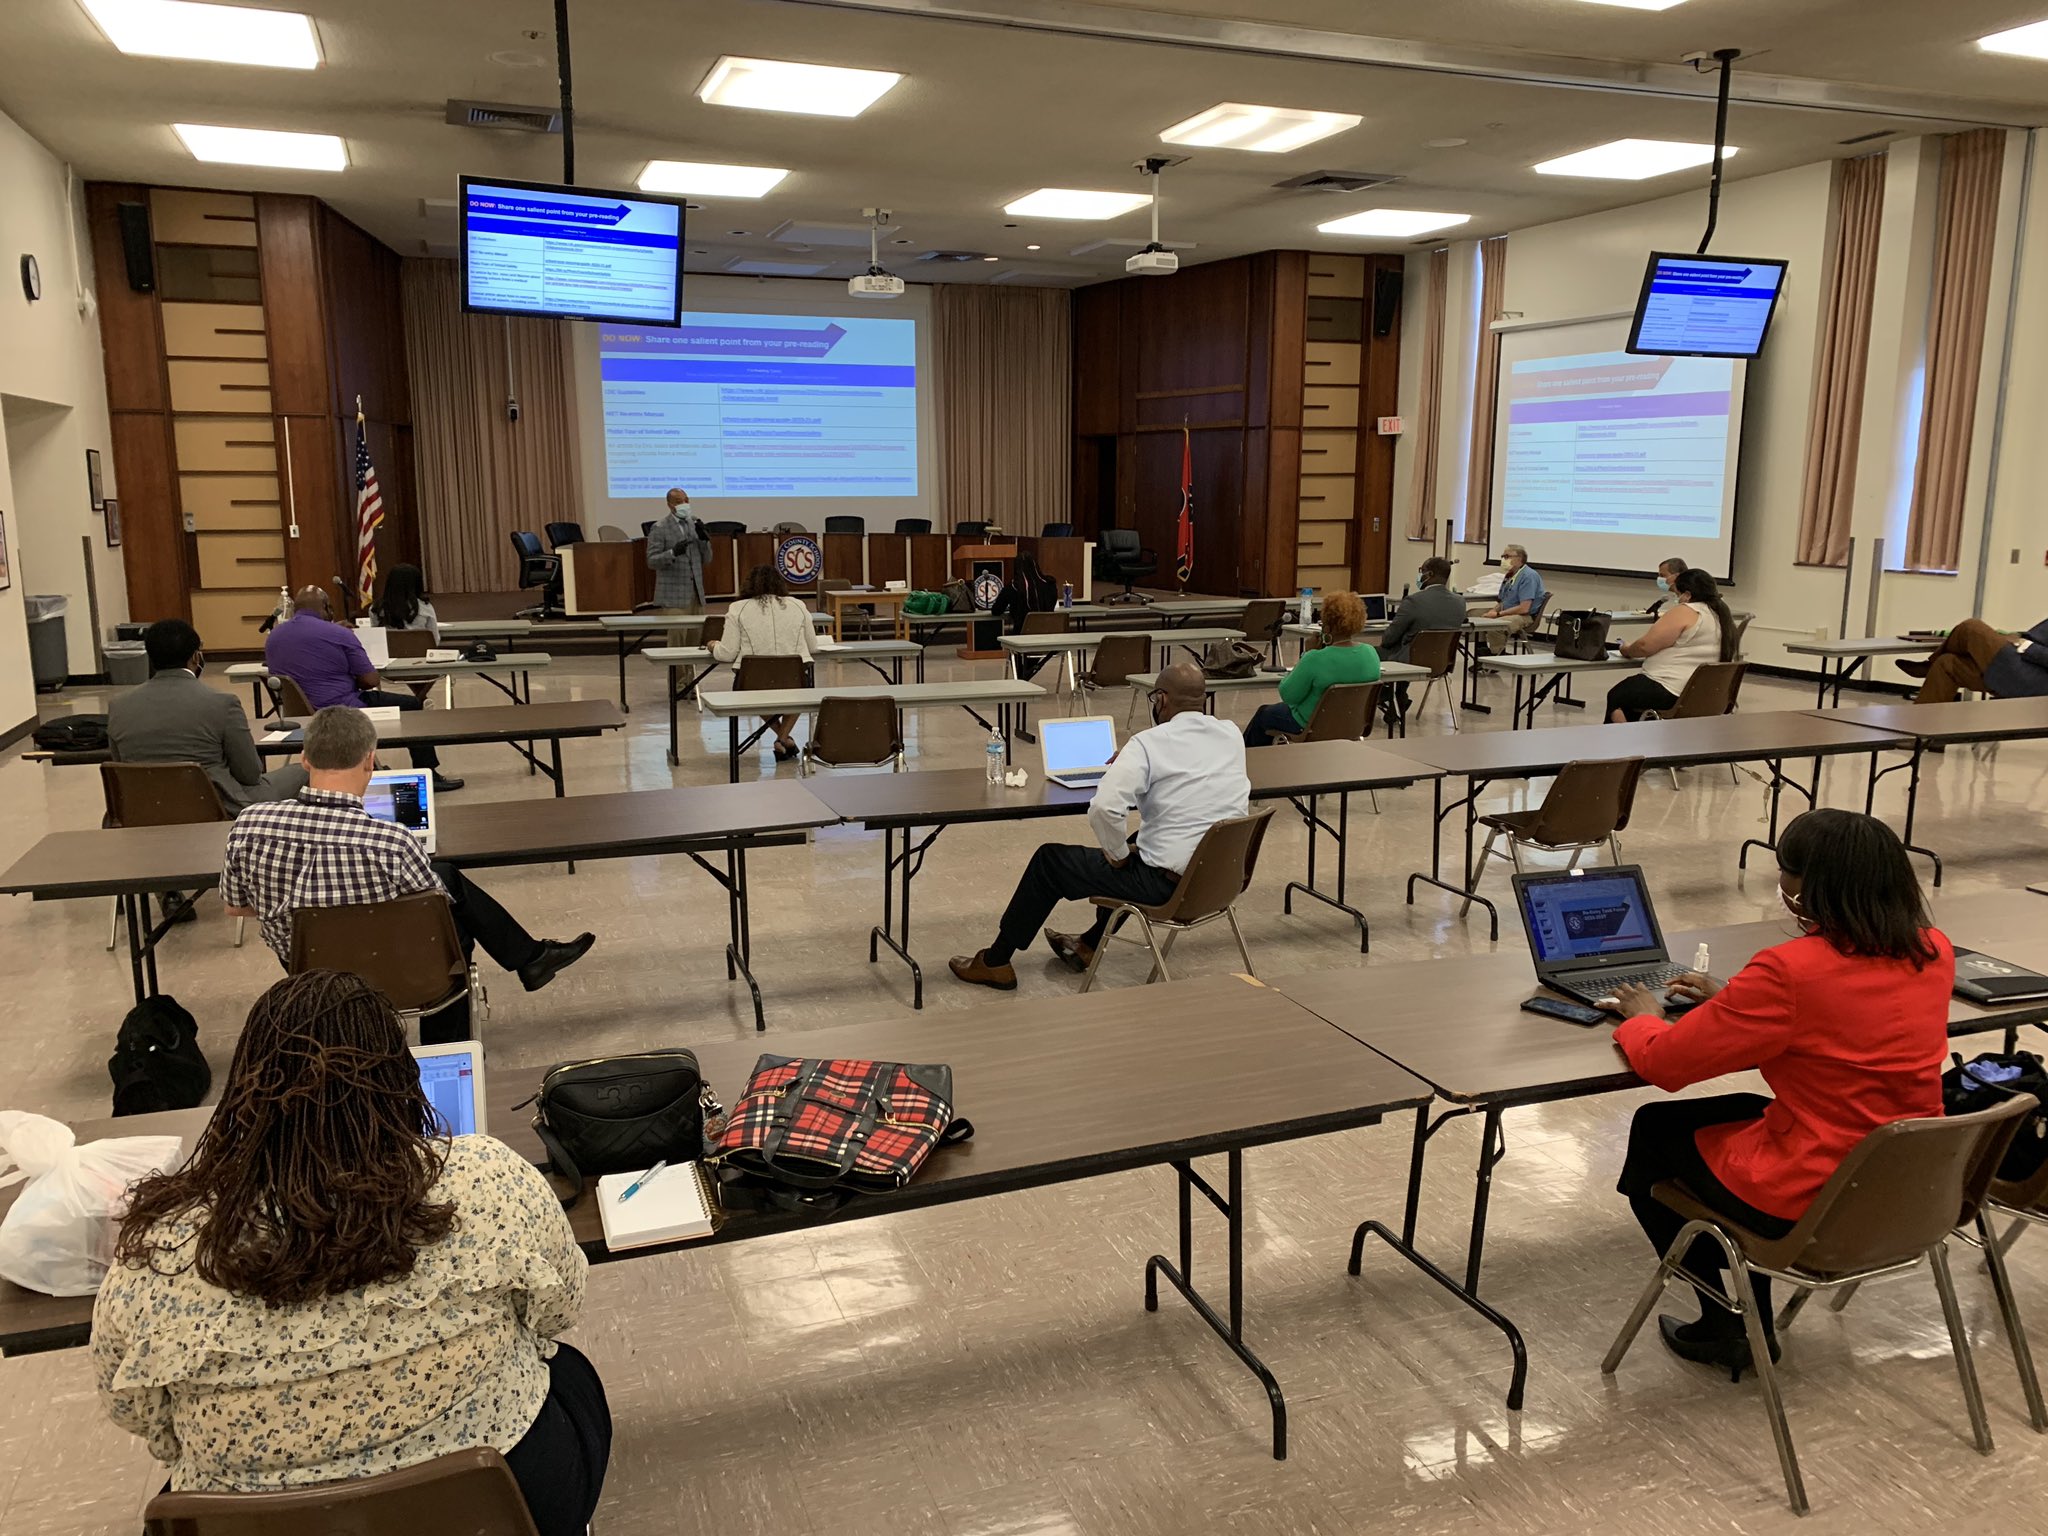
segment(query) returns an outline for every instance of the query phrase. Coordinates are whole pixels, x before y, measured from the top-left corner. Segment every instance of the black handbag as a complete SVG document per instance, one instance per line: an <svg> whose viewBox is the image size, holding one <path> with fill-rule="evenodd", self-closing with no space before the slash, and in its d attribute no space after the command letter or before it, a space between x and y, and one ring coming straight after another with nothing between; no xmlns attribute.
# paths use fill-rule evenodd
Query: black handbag
<svg viewBox="0 0 2048 1536"><path fill-rule="evenodd" d="M1966 1063L1959 1053L1951 1053L1952 1066L1942 1076L1944 1114L1959 1115L1995 1108L2020 1094L2032 1094L2041 1104L2022 1124L2000 1163L1999 1178L2020 1183L2033 1176L2048 1159L2048 1069L2038 1054L2021 1051L2008 1054L1984 1053Z"/></svg>
<svg viewBox="0 0 2048 1536"><path fill-rule="evenodd" d="M1606 656L1610 620L1607 613L1594 610L1561 611L1556 620L1555 655L1560 659L1598 661Z"/></svg>
<svg viewBox="0 0 2048 1536"><path fill-rule="evenodd" d="M564 1206L581 1197L587 1176L641 1170L664 1160L675 1163L700 1161L705 1155L705 1117L722 1113L703 1078L693 1051L672 1048L562 1064L548 1070L536 1095L524 1103L538 1106L532 1125L549 1156L551 1168L569 1182L572 1192Z"/></svg>
<svg viewBox="0 0 2048 1536"><path fill-rule="evenodd" d="M197 1026L193 1016L166 993L143 1000L122 1020L108 1068L113 1087L113 1112L116 1117L194 1108L201 1104L211 1086L210 1066L197 1043Z"/></svg>

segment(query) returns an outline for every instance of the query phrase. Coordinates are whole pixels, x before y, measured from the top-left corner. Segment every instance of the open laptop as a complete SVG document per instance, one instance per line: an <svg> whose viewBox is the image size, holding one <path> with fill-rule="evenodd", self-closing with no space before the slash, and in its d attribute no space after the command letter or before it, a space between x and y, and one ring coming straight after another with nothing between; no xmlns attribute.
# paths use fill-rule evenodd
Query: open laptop
<svg viewBox="0 0 2048 1536"><path fill-rule="evenodd" d="M483 1047L478 1040L465 1040L443 1044L415 1046L410 1049L419 1071L422 1088L436 1118L438 1131L451 1136L486 1133Z"/></svg>
<svg viewBox="0 0 2048 1536"><path fill-rule="evenodd" d="M1049 781L1070 788L1092 788L1107 771L1116 750L1114 717L1045 718L1038 727L1044 777Z"/></svg>
<svg viewBox="0 0 2048 1536"><path fill-rule="evenodd" d="M1388 595L1383 593L1360 594L1365 614L1365 621L1369 624L1377 624L1386 623L1388 616Z"/></svg>
<svg viewBox="0 0 2048 1536"><path fill-rule="evenodd" d="M426 854L436 853L436 838L432 770L408 768L373 772L364 796L364 807L372 817L401 827L413 833Z"/></svg>
<svg viewBox="0 0 2048 1536"><path fill-rule="evenodd" d="M1671 962L1640 866L1615 867L1513 875L1513 888L1539 980L1546 986L1596 1007L1626 983L1660 991L1687 968Z"/></svg>

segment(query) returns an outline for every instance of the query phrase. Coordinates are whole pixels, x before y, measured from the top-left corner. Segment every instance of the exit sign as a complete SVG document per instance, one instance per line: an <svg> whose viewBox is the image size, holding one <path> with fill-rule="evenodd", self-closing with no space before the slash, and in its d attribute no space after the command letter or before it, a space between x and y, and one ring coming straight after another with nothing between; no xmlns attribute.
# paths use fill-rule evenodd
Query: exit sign
<svg viewBox="0 0 2048 1536"><path fill-rule="evenodd" d="M1403 419L1398 416L1383 416L1376 419L1376 433L1383 436L1400 436L1404 429Z"/></svg>

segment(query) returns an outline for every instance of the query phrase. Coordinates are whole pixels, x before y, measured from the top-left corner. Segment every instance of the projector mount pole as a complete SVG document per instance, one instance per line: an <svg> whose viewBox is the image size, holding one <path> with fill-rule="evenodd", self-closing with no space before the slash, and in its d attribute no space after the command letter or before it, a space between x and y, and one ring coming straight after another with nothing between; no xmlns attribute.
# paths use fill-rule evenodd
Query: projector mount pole
<svg viewBox="0 0 2048 1536"><path fill-rule="evenodd" d="M1727 122L1733 63L1740 55L1740 49L1718 49L1711 57L1719 63L1719 71L1713 156L1711 164L1707 224L1696 254L1706 255L1716 228L1723 175L1723 165L1727 133Z"/></svg>
<svg viewBox="0 0 2048 1536"><path fill-rule="evenodd" d="M563 156L563 179L565 184L574 185L575 179L574 120L568 0L554 0L554 9Z"/></svg>

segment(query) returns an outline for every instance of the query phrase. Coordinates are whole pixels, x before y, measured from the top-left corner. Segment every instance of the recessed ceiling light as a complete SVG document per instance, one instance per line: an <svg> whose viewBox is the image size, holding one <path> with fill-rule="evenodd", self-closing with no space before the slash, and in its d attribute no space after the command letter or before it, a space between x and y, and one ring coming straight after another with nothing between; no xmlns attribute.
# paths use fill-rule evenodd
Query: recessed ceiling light
<svg viewBox="0 0 2048 1536"><path fill-rule="evenodd" d="M981 258L986 262L995 262L999 260L999 257L995 255L986 255Z"/></svg>
<svg viewBox="0 0 2048 1536"><path fill-rule="evenodd" d="M301 13L202 3L192 0L79 0L99 28L121 52L136 55L311 70L320 63L318 43L310 18Z"/></svg>
<svg viewBox="0 0 2048 1536"><path fill-rule="evenodd" d="M1640 180L1709 164L1715 155L1711 144L1629 138L1622 139L1537 164L1533 168L1539 174L1609 179ZM1724 150L1724 158L1739 152L1731 145Z"/></svg>
<svg viewBox="0 0 2048 1536"><path fill-rule="evenodd" d="M1648 11L1661 11L1673 8L1683 0L1589 0L1590 3Z"/></svg>
<svg viewBox="0 0 2048 1536"><path fill-rule="evenodd" d="M1469 139L1458 137L1445 137L1424 141L1424 147L1432 149L1446 149L1466 146L1469 142Z"/></svg>
<svg viewBox="0 0 2048 1536"><path fill-rule="evenodd" d="M1352 114L1223 102L1160 133L1163 142L1202 147L1224 147L1242 150L1275 153L1296 149L1359 125L1363 118Z"/></svg>
<svg viewBox="0 0 2048 1536"><path fill-rule="evenodd" d="M181 123L172 126L194 158L206 162L323 171L341 171L349 162L343 140L336 135Z"/></svg>
<svg viewBox="0 0 2048 1536"><path fill-rule="evenodd" d="M651 160L641 174L636 185L642 191L697 196L753 198L762 196L787 176L788 170L781 168L663 160Z"/></svg>
<svg viewBox="0 0 2048 1536"><path fill-rule="evenodd" d="M1054 188L1042 188L1004 206L1004 211L1015 216L1084 220L1096 220L1112 218L1148 205L1152 199L1149 193L1116 192Z"/></svg>
<svg viewBox="0 0 2048 1536"><path fill-rule="evenodd" d="M1026 248L1029 251L1039 251L1042 247L1038 244L1028 244Z"/></svg>
<svg viewBox="0 0 2048 1536"><path fill-rule="evenodd" d="M720 57L696 93L707 104L847 118L858 116L903 78L898 73L729 56Z"/></svg>
<svg viewBox="0 0 2048 1536"><path fill-rule="evenodd" d="M1979 39L1978 46L1985 51L2024 57L2048 59L2048 21L2041 21L1992 34Z"/></svg>
<svg viewBox="0 0 2048 1536"><path fill-rule="evenodd" d="M1318 225L1319 232L1327 234L1395 237L1418 236L1469 222L1470 214L1400 209L1371 209Z"/></svg>

